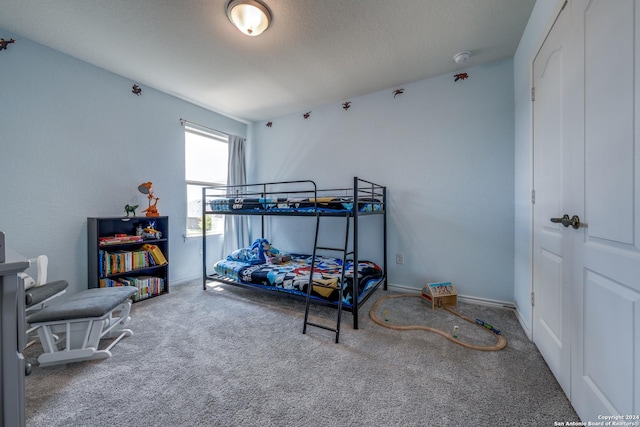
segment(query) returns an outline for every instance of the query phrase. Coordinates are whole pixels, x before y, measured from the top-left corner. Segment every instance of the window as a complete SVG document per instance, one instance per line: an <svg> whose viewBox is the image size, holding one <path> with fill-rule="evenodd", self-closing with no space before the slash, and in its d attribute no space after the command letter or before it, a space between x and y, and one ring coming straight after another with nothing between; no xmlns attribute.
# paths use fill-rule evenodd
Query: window
<svg viewBox="0 0 640 427"><path fill-rule="evenodd" d="M228 137L223 134L216 133L185 125L185 176L187 195L187 237L202 234L202 187L218 184L226 184L227 180L228 158ZM207 234L222 234L224 229L224 220L222 215L206 215L206 228Z"/></svg>

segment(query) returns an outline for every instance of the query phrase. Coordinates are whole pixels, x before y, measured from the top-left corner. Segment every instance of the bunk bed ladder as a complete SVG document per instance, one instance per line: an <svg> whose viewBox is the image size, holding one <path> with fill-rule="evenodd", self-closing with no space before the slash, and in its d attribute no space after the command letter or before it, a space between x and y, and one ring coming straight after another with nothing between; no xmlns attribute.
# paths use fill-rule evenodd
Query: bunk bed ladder
<svg viewBox="0 0 640 427"><path fill-rule="evenodd" d="M307 290L304 321L303 334L306 334L307 326L312 326L335 332L335 342L339 343L339 337L342 311L343 297L343 291L345 280L347 257L354 252L348 252L349 230L349 225L350 219L348 215L346 217L346 226L344 248L319 246L318 243L318 238L320 222L320 215L316 215L316 220L315 239L311 265L309 282L307 286ZM309 321L309 311L311 303L311 294L314 287L336 289L336 283L325 283L314 281L313 278L316 259L316 255L318 251L323 251L338 252L343 254L342 259L342 265L340 279L337 284L338 294L337 319L335 328Z"/></svg>

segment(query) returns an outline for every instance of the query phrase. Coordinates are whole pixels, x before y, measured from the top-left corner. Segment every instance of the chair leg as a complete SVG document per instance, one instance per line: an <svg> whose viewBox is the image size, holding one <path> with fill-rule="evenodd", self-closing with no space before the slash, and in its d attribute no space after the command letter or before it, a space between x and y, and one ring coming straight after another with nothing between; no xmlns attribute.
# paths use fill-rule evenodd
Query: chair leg
<svg viewBox="0 0 640 427"><path fill-rule="evenodd" d="M38 335L43 347L44 353L37 358L41 367L80 361L103 359L111 357L111 349L123 338L133 335L133 331L122 327L130 320L129 315L132 301L127 300L103 316L98 318L61 320L48 322L35 325ZM98 350L100 340L104 338L116 338L106 349ZM64 342L64 348L59 348L59 344ZM58 339L55 334L59 334L64 338Z"/></svg>

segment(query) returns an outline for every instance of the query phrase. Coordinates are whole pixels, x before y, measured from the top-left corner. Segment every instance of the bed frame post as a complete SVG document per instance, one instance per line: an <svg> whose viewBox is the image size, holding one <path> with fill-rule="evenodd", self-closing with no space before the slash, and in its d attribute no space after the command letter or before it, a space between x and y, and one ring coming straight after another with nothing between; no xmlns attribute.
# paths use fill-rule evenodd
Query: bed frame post
<svg viewBox="0 0 640 427"><path fill-rule="evenodd" d="M353 276L353 299L352 304L353 326L354 329L358 329L358 320L359 300L358 302L359 294L359 288L360 286L358 272L358 245L359 247L358 235L358 177L354 177L353 190L353 204L352 208L353 212L353 267L354 271Z"/></svg>
<svg viewBox="0 0 640 427"><path fill-rule="evenodd" d="M388 287L388 280L387 257L387 188L382 186L383 196L383 202L382 207L384 211L383 214L383 261L384 277L384 281L383 290L387 291Z"/></svg>
<svg viewBox="0 0 640 427"><path fill-rule="evenodd" d="M260 233L261 238L266 238L265 233L265 216L263 215L261 215L261 235ZM262 198L264 199L266 198L267 190L267 185L265 184L263 185Z"/></svg>
<svg viewBox="0 0 640 427"><path fill-rule="evenodd" d="M206 262L207 258L206 232L206 187L203 187L202 190L202 248L202 270L203 290L206 290L207 276Z"/></svg>

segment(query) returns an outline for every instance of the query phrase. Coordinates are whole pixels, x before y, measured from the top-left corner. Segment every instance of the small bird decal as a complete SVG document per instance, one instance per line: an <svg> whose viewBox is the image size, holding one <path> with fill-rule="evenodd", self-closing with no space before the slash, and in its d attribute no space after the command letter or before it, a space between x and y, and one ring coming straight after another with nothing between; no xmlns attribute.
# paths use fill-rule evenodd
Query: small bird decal
<svg viewBox="0 0 640 427"><path fill-rule="evenodd" d="M12 44L15 43L15 40L11 38L8 41L3 38L0 38L0 51L8 48L8 44Z"/></svg>
<svg viewBox="0 0 640 427"><path fill-rule="evenodd" d="M347 101L343 103L342 106L344 110L348 110L350 108L351 102L349 101Z"/></svg>
<svg viewBox="0 0 640 427"><path fill-rule="evenodd" d="M272 121L270 121L266 123L266 126L270 128L271 128L273 124Z"/></svg>
<svg viewBox="0 0 640 427"><path fill-rule="evenodd" d="M138 85L134 84L132 87L132 93L137 94L135 95L140 96L142 91L142 90Z"/></svg>
<svg viewBox="0 0 640 427"><path fill-rule="evenodd" d="M393 91L394 97L394 99L397 95L402 94L404 93L404 89L402 88L398 88L400 89L397 89Z"/></svg>
<svg viewBox="0 0 640 427"><path fill-rule="evenodd" d="M467 73L459 73L454 75L454 81L463 80L467 79L469 77Z"/></svg>
<svg viewBox="0 0 640 427"><path fill-rule="evenodd" d="M311 111L307 112L303 114L304 119L308 119L310 117Z"/></svg>

